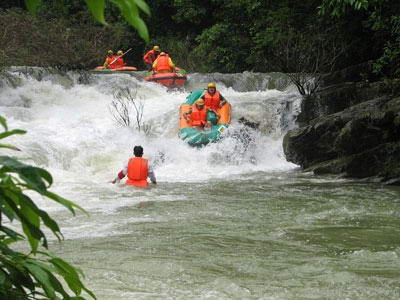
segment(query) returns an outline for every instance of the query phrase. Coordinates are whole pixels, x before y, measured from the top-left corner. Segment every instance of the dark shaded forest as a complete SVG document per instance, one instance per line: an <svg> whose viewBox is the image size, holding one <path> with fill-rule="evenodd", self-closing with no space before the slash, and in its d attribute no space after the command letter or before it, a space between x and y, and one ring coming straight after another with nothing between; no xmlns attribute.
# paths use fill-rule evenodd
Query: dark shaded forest
<svg viewBox="0 0 400 300"><path fill-rule="evenodd" d="M99 25L92 17L84 1L80 0L46 0L41 3L36 16L29 15L22 0L4 1L0 4L0 64L4 66L19 65L52 66L70 69L86 69L102 64L106 51L134 48L126 57L127 63L143 69L142 55L154 45L159 45L163 51L169 52L177 65L191 72L217 72L228 73L248 71L261 72L279 71L284 72L324 73L369 61L374 67L369 77L390 78L398 77L400 72L400 0L359 0L355 1L315 0L294 1L288 0L170 0L146 1L151 9L151 17L143 16L150 33L150 44L146 45L133 28L129 26L112 3L107 2L105 16L109 26Z"/></svg>

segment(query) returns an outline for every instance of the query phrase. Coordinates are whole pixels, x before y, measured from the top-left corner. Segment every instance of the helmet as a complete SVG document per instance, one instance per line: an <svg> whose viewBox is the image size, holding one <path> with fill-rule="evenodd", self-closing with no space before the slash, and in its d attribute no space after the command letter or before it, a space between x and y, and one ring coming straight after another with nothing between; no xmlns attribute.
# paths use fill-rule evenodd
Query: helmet
<svg viewBox="0 0 400 300"><path fill-rule="evenodd" d="M113 54L113 51L112 50L108 50L107 54Z"/></svg>
<svg viewBox="0 0 400 300"><path fill-rule="evenodd" d="M167 54L165 52L161 52L159 55L162 56Z"/></svg>
<svg viewBox="0 0 400 300"><path fill-rule="evenodd" d="M121 51L120 49L117 53L117 55L122 55L123 53L122 49Z"/></svg>
<svg viewBox="0 0 400 300"><path fill-rule="evenodd" d="M160 47L158 46L154 46L153 49L155 51L160 51Z"/></svg>
<svg viewBox="0 0 400 300"><path fill-rule="evenodd" d="M205 103L203 99L201 98L199 99L195 102L197 106L198 105L204 105Z"/></svg>
<svg viewBox="0 0 400 300"><path fill-rule="evenodd" d="M208 84L207 87L208 88L216 88L216 84L213 82L212 82Z"/></svg>

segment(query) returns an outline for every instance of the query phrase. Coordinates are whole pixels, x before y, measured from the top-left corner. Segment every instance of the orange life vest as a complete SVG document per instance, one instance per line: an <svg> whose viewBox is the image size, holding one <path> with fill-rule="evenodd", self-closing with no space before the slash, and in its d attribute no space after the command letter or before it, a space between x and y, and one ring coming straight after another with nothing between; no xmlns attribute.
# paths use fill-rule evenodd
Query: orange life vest
<svg viewBox="0 0 400 300"><path fill-rule="evenodd" d="M194 126L203 126L208 122L206 121L207 115L207 110L208 109L204 108L201 110L198 109L196 105L193 105L192 108L192 112L190 115L191 125Z"/></svg>
<svg viewBox="0 0 400 300"><path fill-rule="evenodd" d="M112 57L107 57L106 60L107 68L112 69L116 69L117 67L116 61L113 63L112 63L115 59L117 56L110 56Z"/></svg>
<svg viewBox="0 0 400 300"><path fill-rule="evenodd" d="M134 157L129 160L128 165L128 179L126 180L126 184L135 185L133 186L142 187L147 187L148 185L147 179L148 175L148 160L144 158L138 157Z"/></svg>
<svg viewBox="0 0 400 300"><path fill-rule="evenodd" d="M217 90L212 96L207 90L204 95L205 104L206 108L209 108L215 110L217 110L221 107L219 107L221 100L221 96L219 92Z"/></svg>
<svg viewBox="0 0 400 300"><path fill-rule="evenodd" d="M157 58L156 62L155 71L160 73L171 72L172 70L172 69L169 63L169 56L167 55L159 55Z"/></svg>
<svg viewBox="0 0 400 300"><path fill-rule="evenodd" d="M160 53L153 50L148 51L144 56L143 59L146 64L153 64L154 60L155 61L159 54Z"/></svg>

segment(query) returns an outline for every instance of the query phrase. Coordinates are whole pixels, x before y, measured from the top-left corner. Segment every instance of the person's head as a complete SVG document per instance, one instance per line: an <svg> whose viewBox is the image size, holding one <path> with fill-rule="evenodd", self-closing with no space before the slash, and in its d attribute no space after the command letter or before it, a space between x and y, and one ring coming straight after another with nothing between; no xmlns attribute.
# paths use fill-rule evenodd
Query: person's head
<svg viewBox="0 0 400 300"><path fill-rule="evenodd" d="M107 55L108 56L112 56L113 55L113 51L112 50L108 50Z"/></svg>
<svg viewBox="0 0 400 300"><path fill-rule="evenodd" d="M162 52L158 55L163 56L167 55L166 54L165 52Z"/></svg>
<svg viewBox="0 0 400 300"><path fill-rule="evenodd" d="M142 157L143 153L143 147L141 146L135 146L133 150L133 152L136 158L137 157Z"/></svg>
<svg viewBox="0 0 400 300"><path fill-rule="evenodd" d="M207 86L207 90L210 94L214 94L216 91L216 84L213 82L209 83Z"/></svg>
<svg viewBox="0 0 400 300"><path fill-rule="evenodd" d="M122 55L123 53L122 49L121 51L120 49L117 53L118 56Z"/></svg>
<svg viewBox="0 0 400 300"><path fill-rule="evenodd" d="M157 52L160 52L160 47L156 45L156 46L153 47L153 50Z"/></svg>
<svg viewBox="0 0 400 300"><path fill-rule="evenodd" d="M200 98L201 99L198 99L195 103L197 108L199 109L203 109L205 105L205 101L204 100Z"/></svg>

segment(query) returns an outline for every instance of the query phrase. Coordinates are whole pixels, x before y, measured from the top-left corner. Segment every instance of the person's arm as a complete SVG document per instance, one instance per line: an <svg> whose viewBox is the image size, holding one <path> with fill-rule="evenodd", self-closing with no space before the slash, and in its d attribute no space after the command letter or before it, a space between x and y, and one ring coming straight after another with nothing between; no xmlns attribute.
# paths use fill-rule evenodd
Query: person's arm
<svg viewBox="0 0 400 300"><path fill-rule="evenodd" d="M152 166L149 162L148 167L148 176L153 184L157 184L157 183L154 171Z"/></svg>
<svg viewBox="0 0 400 300"><path fill-rule="evenodd" d="M143 57L143 61L146 63L150 63L148 56L149 56L149 52L147 52Z"/></svg>
<svg viewBox="0 0 400 300"><path fill-rule="evenodd" d="M118 173L117 177L110 183L116 184L114 183L119 183L121 180L122 179L127 175L128 165L127 165Z"/></svg>
<svg viewBox="0 0 400 300"><path fill-rule="evenodd" d="M168 61L169 65L172 69L174 73L175 71L175 64L173 63L171 58L169 56Z"/></svg>
<svg viewBox="0 0 400 300"><path fill-rule="evenodd" d="M219 106L221 107L227 102L225 98L220 94L220 105Z"/></svg>
<svg viewBox="0 0 400 300"><path fill-rule="evenodd" d="M183 114L183 118L184 116L185 120L189 122L190 121L189 116L192 112L191 108L190 110L184 113Z"/></svg>
<svg viewBox="0 0 400 300"><path fill-rule="evenodd" d="M212 126L212 125L211 121L208 121L207 118L204 122L203 120L203 124L205 128L208 128ZM206 109L206 116L207 116L209 109Z"/></svg>

